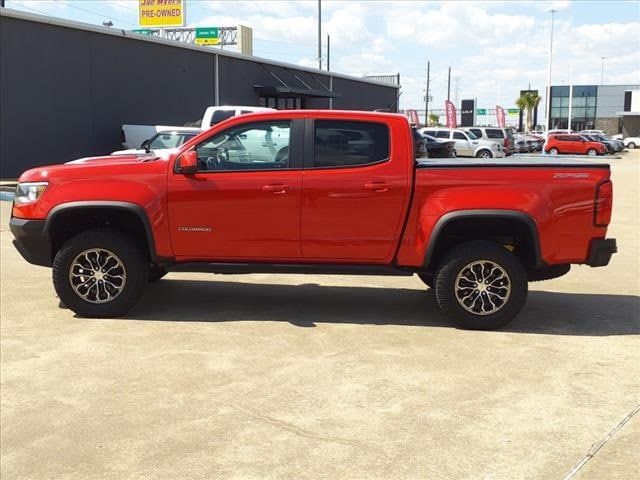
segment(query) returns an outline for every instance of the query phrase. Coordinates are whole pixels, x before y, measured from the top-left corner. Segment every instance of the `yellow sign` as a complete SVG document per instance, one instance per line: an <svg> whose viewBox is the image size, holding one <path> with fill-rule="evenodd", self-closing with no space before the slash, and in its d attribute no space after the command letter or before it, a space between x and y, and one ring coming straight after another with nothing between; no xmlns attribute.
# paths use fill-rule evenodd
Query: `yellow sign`
<svg viewBox="0 0 640 480"><path fill-rule="evenodd" d="M139 0L139 25L145 27L157 27L184 26L185 20L185 0Z"/></svg>

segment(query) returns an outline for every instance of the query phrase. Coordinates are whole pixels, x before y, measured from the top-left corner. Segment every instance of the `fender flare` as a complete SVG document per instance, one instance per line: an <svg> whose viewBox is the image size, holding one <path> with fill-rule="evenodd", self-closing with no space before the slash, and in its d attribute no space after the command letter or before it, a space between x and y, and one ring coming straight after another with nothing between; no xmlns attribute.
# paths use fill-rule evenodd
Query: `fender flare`
<svg viewBox="0 0 640 480"><path fill-rule="evenodd" d="M127 211L136 215L141 221L145 231L148 249L150 258L155 263L158 259L156 253L154 237L150 222L146 212L143 207L135 203L119 201L75 201L60 204L51 209L46 218L43 230L44 234L48 235L51 226L57 215L63 212L74 210L82 210L88 208L94 208L115 209Z"/></svg>
<svg viewBox="0 0 640 480"><path fill-rule="evenodd" d="M546 266L546 262L542 261L539 236L536 223L531 216L521 211L498 209L474 209L472 210L462 210L450 212L443 215L438 219L432 231L428 246L425 254L423 266L426 268L430 262L439 237L445 227L453 221L461 219L474 218L501 218L515 220L522 222L527 226L532 238L535 258L535 268L540 268Z"/></svg>

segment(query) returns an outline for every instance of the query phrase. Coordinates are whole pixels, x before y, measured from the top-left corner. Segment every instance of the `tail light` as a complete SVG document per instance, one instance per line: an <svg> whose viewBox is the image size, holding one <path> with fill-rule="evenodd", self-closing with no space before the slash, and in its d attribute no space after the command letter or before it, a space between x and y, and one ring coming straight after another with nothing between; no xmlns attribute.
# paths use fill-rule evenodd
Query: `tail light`
<svg viewBox="0 0 640 480"><path fill-rule="evenodd" d="M605 227L610 223L612 211L613 190L612 186L612 182L608 180L598 185L596 193L594 209L594 225L600 227Z"/></svg>

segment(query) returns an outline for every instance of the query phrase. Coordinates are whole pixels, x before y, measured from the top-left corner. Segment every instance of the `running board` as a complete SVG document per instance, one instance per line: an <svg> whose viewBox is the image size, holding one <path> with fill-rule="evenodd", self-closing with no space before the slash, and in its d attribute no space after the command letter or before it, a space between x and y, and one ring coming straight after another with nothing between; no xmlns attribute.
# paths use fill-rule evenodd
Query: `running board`
<svg viewBox="0 0 640 480"><path fill-rule="evenodd" d="M373 265L352 265L330 264L277 264L255 263L218 263L196 262L174 264L167 266L167 270L178 272L196 272L226 274L278 273L283 274L324 274L347 275L379 275L402 276L412 276L416 270L408 268L402 268L393 266Z"/></svg>

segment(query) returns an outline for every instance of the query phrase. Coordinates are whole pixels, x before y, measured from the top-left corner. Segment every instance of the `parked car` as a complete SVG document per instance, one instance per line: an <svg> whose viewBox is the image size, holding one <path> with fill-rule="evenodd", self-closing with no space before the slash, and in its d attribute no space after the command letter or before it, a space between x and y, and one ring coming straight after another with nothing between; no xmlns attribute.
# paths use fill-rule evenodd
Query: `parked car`
<svg viewBox="0 0 640 480"><path fill-rule="evenodd" d="M158 154L162 154L168 151L176 149L189 140L201 132L201 130L196 128L190 129L170 130L159 132L148 140L144 141L139 149L132 149L113 151L112 155L145 154L152 152Z"/></svg>
<svg viewBox="0 0 640 480"><path fill-rule="evenodd" d="M607 147L608 153L616 153L621 151L625 148L623 142L606 137L601 135L595 134L589 134L591 135L584 134L583 136L587 138L592 141L597 141L603 143Z"/></svg>
<svg viewBox="0 0 640 480"><path fill-rule="evenodd" d="M578 132L576 132L580 134L597 135L606 136L606 133L602 130L582 130Z"/></svg>
<svg viewBox="0 0 640 480"><path fill-rule="evenodd" d="M515 317L525 304L529 281L555 278L566 274L572 264L606 266L617 249L615 239L605 239L612 209L612 187L609 164L553 159L544 162L441 159L415 160L412 131L406 118L390 113L291 110L238 116L191 139L166 161L139 156L99 157L79 165L55 165L27 170L19 179L10 222L16 248L28 262L52 268L53 285L62 303L80 316L109 317L125 315L141 297L148 282L158 280L169 270L217 273L309 273L417 276L434 290L439 308L462 328L490 329L502 326ZM265 135L275 129L288 131L286 144L270 150L268 163L263 149L242 144L245 137ZM245 149L250 162L236 162L228 151ZM355 145L344 141L345 131L360 133ZM588 168L590 174L579 177L572 173ZM319 139L337 138L331 145Z"/></svg>
<svg viewBox="0 0 640 480"><path fill-rule="evenodd" d="M456 156L455 151L455 142L451 141L441 141L429 135L423 135L414 129L414 136L416 144L415 151L416 158L452 158Z"/></svg>
<svg viewBox="0 0 640 480"><path fill-rule="evenodd" d="M544 137L536 135L530 134L524 134L523 136L526 138L530 139L533 145L533 151L542 151L542 150L544 143Z"/></svg>
<svg viewBox="0 0 640 480"><path fill-rule="evenodd" d="M588 140L581 135L575 134L550 134L545 145L545 151L551 155L564 154L571 154L595 156L607 153L607 147L600 142Z"/></svg>
<svg viewBox="0 0 640 480"><path fill-rule="evenodd" d="M425 127L418 131L424 135L428 135L439 140L452 140L455 144L455 153L457 157L499 158L506 157L500 142L490 141L483 139L479 139L471 132L460 129L455 129L436 127L437 128Z"/></svg>
<svg viewBox="0 0 640 480"><path fill-rule="evenodd" d="M170 130L176 131L185 130L191 130L195 127L156 125L142 125L124 124L121 128L121 142L125 149L134 149L143 148L142 143L154 136L158 132ZM274 111L274 109L262 107L244 106L211 106L206 108L202 118L198 121L201 130L207 130L212 126L222 121L237 115L266 111Z"/></svg>
<svg viewBox="0 0 640 480"><path fill-rule="evenodd" d="M535 151L535 146L533 141L529 138L523 135L519 134L514 134L514 138L515 150L518 153L529 153Z"/></svg>
<svg viewBox="0 0 640 480"><path fill-rule="evenodd" d="M511 128L489 127L474 127L467 127L466 130L470 131L478 138L485 139L491 141L496 141L501 142L506 156L512 155L515 151L515 144L513 132Z"/></svg>
<svg viewBox="0 0 640 480"><path fill-rule="evenodd" d="M623 142L626 148L633 149L638 148L640 145L640 137L627 137L623 139Z"/></svg>

